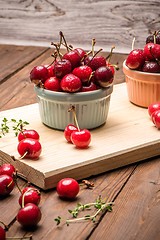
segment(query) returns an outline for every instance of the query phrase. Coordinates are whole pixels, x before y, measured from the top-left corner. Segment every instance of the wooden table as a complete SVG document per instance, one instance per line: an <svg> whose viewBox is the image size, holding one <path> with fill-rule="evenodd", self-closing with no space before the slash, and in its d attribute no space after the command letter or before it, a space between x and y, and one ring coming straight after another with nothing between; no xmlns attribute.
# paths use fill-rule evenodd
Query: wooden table
<svg viewBox="0 0 160 240"><path fill-rule="evenodd" d="M8 237L17 237L32 234L34 240L47 239L45 240L59 239L57 240L86 239L131 240L131 239L156 240L160 239L160 206L159 202L160 196L160 158L154 158L96 176L88 179L96 186L92 189L86 189L86 186L81 187L80 193L75 201L64 201L58 197L55 189L41 192L42 196L40 206L42 213L42 218L39 225L36 229L30 229L26 230L22 228L16 220L16 215L19 209L18 199L20 195L16 186L12 193L6 199L0 199L0 220L9 225ZM0 50L0 111L5 110L34 103L37 101L32 85L29 79L29 73L32 68L39 64L50 63L52 59L50 56L52 52L51 48L1 45ZM63 224L57 227L54 220L58 215L65 219L69 217L68 209L74 209L79 201L84 204L94 201L98 198L100 193L103 199L107 194L108 198L107 201L114 201L113 211L109 212L105 211L98 216L95 223L87 220L76 223L72 223L69 227ZM120 70L116 73L115 84L124 82L124 76L122 72L122 62L127 56L123 54L113 54L112 62L120 66ZM18 183L22 189L28 184L23 180L18 177ZM107 52L102 54L107 57Z"/></svg>

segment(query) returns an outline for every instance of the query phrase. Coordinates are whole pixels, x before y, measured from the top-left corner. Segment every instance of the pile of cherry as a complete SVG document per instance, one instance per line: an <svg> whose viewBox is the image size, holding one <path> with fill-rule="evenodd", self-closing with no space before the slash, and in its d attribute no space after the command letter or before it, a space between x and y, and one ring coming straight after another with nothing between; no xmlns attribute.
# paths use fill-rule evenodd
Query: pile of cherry
<svg viewBox="0 0 160 240"><path fill-rule="evenodd" d="M73 49L73 46L70 45L68 46L65 38L62 32L60 32L60 43L55 44L51 43L56 49L53 55L54 59L53 63L49 65L44 65L36 66L31 70L30 74L30 78L33 83L48 90L73 93L78 92L83 92L96 90L102 88L108 87L113 82L114 76L114 66L109 63L114 47L113 46L109 57L105 58L101 55L97 55L102 49L95 53L94 52L95 39L92 40L92 51L87 52L80 48ZM61 44L66 47L67 51L63 56L60 51ZM59 59L56 58L59 57Z"/></svg>
<svg viewBox="0 0 160 240"><path fill-rule="evenodd" d="M160 31L154 31L154 33L153 34L148 36L146 40L146 44L144 48L144 50L138 49L137 49L132 50L126 60L126 65L131 69L140 71L144 72L155 73L160 73ZM133 45L132 48L133 49Z"/></svg>

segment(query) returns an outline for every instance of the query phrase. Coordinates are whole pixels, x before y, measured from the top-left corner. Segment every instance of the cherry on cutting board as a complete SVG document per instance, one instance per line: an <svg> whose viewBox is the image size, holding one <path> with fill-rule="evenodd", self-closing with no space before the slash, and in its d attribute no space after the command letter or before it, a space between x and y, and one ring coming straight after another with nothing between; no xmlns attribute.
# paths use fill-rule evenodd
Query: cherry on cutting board
<svg viewBox="0 0 160 240"><path fill-rule="evenodd" d="M4 175L4 174L8 175L12 177L12 176L15 171L15 169L13 165L8 163L1 165L0 168L0 175Z"/></svg>
<svg viewBox="0 0 160 240"><path fill-rule="evenodd" d="M19 198L19 203L21 207L22 205L22 201L23 195L24 197L24 205L26 205L28 203L35 203L33 204L38 205L40 201L41 197L41 195L39 191L35 188L31 187L28 187L24 189L20 197ZM29 190L31 191L28 191ZM25 197L24 195L25 194Z"/></svg>
<svg viewBox="0 0 160 240"><path fill-rule="evenodd" d="M40 136L39 135L37 131L35 130L29 129L31 130L21 130L23 131L19 133L18 136L18 140L19 142L24 139L26 138L30 138L35 139L39 141Z"/></svg>
<svg viewBox="0 0 160 240"><path fill-rule="evenodd" d="M154 113L152 112L158 111L156 110L160 110L160 102L156 102L158 103L152 103L148 108L148 112L150 116Z"/></svg>
<svg viewBox="0 0 160 240"><path fill-rule="evenodd" d="M79 148L87 148L91 141L91 135L89 131L90 130L84 129L83 130L75 131L71 134L71 140L74 145Z"/></svg>
<svg viewBox="0 0 160 240"><path fill-rule="evenodd" d="M63 60L59 60L55 63L54 68L54 73L56 77L61 79L62 78L66 75L70 73L71 73L72 67L72 66L69 60L65 59L61 59Z"/></svg>
<svg viewBox="0 0 160 240"><path fill-rule="evenodd" d="M36 226L38 224L41 219L41 212L39 208L35 204L31 203L27 203L23 208L21 208L17 215L17 220L22 226L27 227Z"/></svg>
<svg viewBox="0 0 160 240"><path fill-rule="evenodd" d="M0 226L0 240L6 240L6 233L4 229Z"/></svg>
<svg viewBox="0 0 160 240"><path fill-rule="evenodd" d="M41 66L36 66L31 70L30 75L30 79L33 83L38 84L39 84L40 80L43 84L48 77L49 77L48 75L48 71L46 67L39 65Z"/></svg>
<svg viewBox="0 0 160 240"><path fill-rule="evenodd" d="M156 112L155 110L151 116L152 121L157 128L160 129L160 110L157 110Z"/></svg>
<svg viewBox="0 0 160 240"><path fill-rule="evenodd" d="M2 175L0 175L0 196L6 196L13 190L14 186L14 182L12 177L8 175L4 174Z"/></svg>
<svg viewBox="0 0 160 240"><path fill-rule="evenodd" d="M57 192L60 197L70 199L74 199L77 195L79 191L79 185L77 181L75 179L71 178L66 178L62 179L58 182L57 187Z"/></svg>
<svg viewBox="0 0 160 240"><path fill-rule="evenodd" d="M71 133L72 135L73 131L77 131L79 129L73 125L69 124L71 125L69 125L65 128L64 133L65 137L68 142L72 142L71 139Z"/></svg>
<svg viewBox="0 0 160 240"><path fill-rule="evenodd" d="M41 153L42 149L41 144L35 139L27 138L22 140L21 140L18 145L17 149L22 158L25 156L26 158L37 159L38 159Z"/></svg>
<svg viewBox="0 0 160 240"><path fill-rule="evenodd" d="M60 84L60 79L59 79L56 77L51 77L47 79L44 84L44 88L48 90L60 92L58 91L61 91Z"/></svg>
<svg viewBox="0 0 160 240"><path fill-rule="evenodd" d="M68 92L72 93L77 92L81 89L82 83L80 79L76 76L75 75L70 73L70 74L65 75L62 79L60 84L61 88L64 92Z"/></svg>

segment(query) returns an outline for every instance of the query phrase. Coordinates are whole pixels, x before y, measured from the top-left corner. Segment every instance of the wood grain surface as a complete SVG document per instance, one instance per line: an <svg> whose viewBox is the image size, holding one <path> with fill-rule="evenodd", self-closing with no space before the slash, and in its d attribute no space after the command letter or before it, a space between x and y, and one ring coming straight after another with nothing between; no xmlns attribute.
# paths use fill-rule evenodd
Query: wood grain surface
<svg viewBox="0 0 160 240"><path fill-rule="evenodd" d="M143 48L147 35L160 27L160 5L159 0L155 1L150 0L148 1L135 1L131 0L125 1L93 0L80 0L82 1L72 0L68 1L64 0L58 1L60 0L19 0L15 1L5 0L6 1L0 0L0 30L1 34L0 39L0 44L33 45L50 46L50 42L53 41L57 42L59 38L58 34L60 30L63 31L69 43L73 44L75 46L80 46L87 49L91 48L91 39L96 38L97 43L96 48L102 47L105 51L109 51L112 45L116 45L116 52L130 52L133 37L136 37L136 42L135 46L138 48Z"/></svg>
<svg viewBox="0 0 160 240"><path fill-rule="evenodd" d="M159 228L160 220L159 216L160 208L159 199L160 187L160 158L156 157L151 160L125 167L96 176L93 176L88 179L96 185L93 189L87 189L82 185L78 197L72 202L63 200L58 197L55 188L48 191L42 191L42 196L40 204L40 208L42 212L42 219L37 228L27 230L21 227L16 220L16 215L19 209L18 199L20 195L17 188L6 198L0 198L0 219L9 225L8 237L21 237L33 233L33 240L50 240L54 239L61 240L88 240L92 239L107 240L156 240L160 239L160 233ZM29 80L29 72L33 66L37 64L46 63L50 58L50 50L47 49L48 53L44 53L35 59L31 63L26 65L20 70L16 70L9 72L5 67L3 61L0 62L1 69L5 69L3 73L5 76L9 76L6 81L0 84L1 95L0 95L1 111L33 103L37 101L32 91L33 87ZM64 219L71 217L67 210L76 208L77 202L86 203L93 201L99 196L100 193L103 197L108 196L108 201L112 200L115 202L112 212L104 212L99 215L95 223L88 221L84 221L72 224L68 227L63 224L57 227L53 219L59 215ZM14 48L8 46L8 57L8 64L13 67L17 54L9 50ZM115 54L115 58L121 67L126 55ZM124 82L124 77L122 71L117 72L116 82ZM27 57L26 46L19 56L20 60ZM18 181L22 189L26 186L26 182L18 177ZM0 55L5 51L4 46L0 46ZM13 88L9 87L17 81ZM8 159L4 154L3 160ZM33 51L39 51L33 47ZM3 96L3 90L6 93Z"/></svg>

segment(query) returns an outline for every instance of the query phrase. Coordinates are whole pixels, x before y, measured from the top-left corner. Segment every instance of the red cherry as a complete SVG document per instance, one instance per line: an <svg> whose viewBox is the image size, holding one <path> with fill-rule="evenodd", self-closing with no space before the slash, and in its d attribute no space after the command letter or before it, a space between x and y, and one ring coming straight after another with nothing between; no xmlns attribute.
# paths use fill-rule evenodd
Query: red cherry
<svg viewBox="0 0 160 240"><path fill-rule="evenodd" d="M109 66L108 65L108 61L106 61L106 67L108 66L110 69L112 72L114 77L115 73L115 71L113 66L110 66L111 65L113 64L109 63Z"/></svg>
<svg viewBox="0 0 160 240"><path fill-rule="evenodd" d="M41 153L41 144L35 139L28 138L21 140L19 143L17 148L20 155L23 156L25 155L23 154L28 153L25 156L27 158L35 159L39 158L39 157Z"/></svg>
<svg viewBox="0 0 160 240"><path fill-rule="evenodd" d="M83 85L81 88L81 92L85 92L97 90L98 89L96 84L95 83L91 81L89 84L90 85Z"/></svg>
<svg viewBox="0 0 160 240"><path fill-rule="evenodd" d="M144 53L143 50L139 49L135 49L131 51L126 60L126 64L128 67L128 68L136 70L143 66L143 65L145 61Z"/></svg>
<svg viewBox="0 0 160 240"><path fill-rule="evenodd" d="M54 67L55 61L53 65L49 65L47 64L43 65L46 69L47 67L48 73L48 77L54 77L54 69L53 71Z"/></svg>
<svg viewBox="0 0 160 240"><path fill-rule="evenodd" d="M49 77L48 75L48 71L46 67L42 66L36 66L31 70L30 74L30 78L33 83L37 84L41 81L43 84L48 77Z"/></svg>
<svg viewBox="0 0 160 240"><path fill-rule="evenodd" d="M153 60L158 59L160 60L160 46L159 44L149 43L145 45L144 50L144 55L147 60L151 60L155 61Z"/></svg>
<svg viewBox="0 0 160 240"><path fill-rule="evenodd" d="M82 48L75 48L77 49L73 49L78 52L81 57L81 60L83 58L86 53Z"/></svg>
<svg viewBox="0 0 160 240"><path fill-rule="evenodd" d="M75 92L79 91L82 85L82 83L80 79L76 76L72 74L68 74L62 78L60 85L62 90L66 92Z"/></svg>
<svg viewBox="0 0 160 240"><path fill-rule="evenodd" d="M0 196L6 196L13 190L14 186L14 182L12 177L8 175L4 174L5 175L0 175Z"/></svg>
<svg viewBox="0 0 160 240"><path fill-rule="evenodd" d="M77 195L79 191L79 186L78 182L74 179L70 178L65 178L61 180L60 180L57 185L57 192L60 197L70 199L74 199Z"/></svg>
<svg viewBox="0 0 160 240"><path fill-rule="evenodd" d="M108 87L113 81L113 73L109 67L101 67L96 70L94 75L95 81L96 84L102 87Z"/></svg>
<svg viewBox="0 0 160 240"><path fill-rule="evenodd" d="M23 130L23 131L19 133L18 138L19 143L21 140L26 138L30 138L34 139L39 140L40 137L37 131L33 130Z"/></svg>
<svg viewBox="0 0 160 240"><path fill-rule="evenodd" d="M71 140L74 145L75 145L79 148L87 148L91 141L91 136L90 132L86 129L82 129L84 130L77 131L72 133L71 136Z"/></svg>
<svg viewBox="0 0 160 240"><path fill-rule="evenodd" d="M63 59L65 59L69 60L72 66L72 70L73 69L77 67L80 66L81 61L81 57L79 53L77 51L73 50L69 52L68 51L65 55L64 53Z"/></svg>
<svg viewBox="0 0 160 240"><path fill-rule="evenodd" d="M0 168L0 175L4 175L4 174L8 175L12 177L12 176L15 171L15 170L14 166L8 163L1 165Z"/></svg>
<svg viewBox="0 0 160 240"><path fill-rule="evenodd" d="M26 205L28 203L35 203L33 204L38 205L40 201L41 195L39 194L38 193L36 189L37 188L30 187L28 187L24 189L21 196L19 198L19 203L21 207L22 205L22 198L25 192L28 191L26 194L25 193L24 200L24 205ZM29 191L27 190L31 190ZM34 189L36 190L33 190Z"/></svg>
<svg viewBox="0 0 160 240"><path fill-rule="evenodd" d="M68 142L72 142L71 139L71 135L73 131L77 131L79 129L73 125L69 125L65 128L64 133L65 137Z"/></svg>
<svg viewBox="0 0 160 240"><path fill-rule="evenodd" d="M18 212L17 217L17 221L23 226L27 227L32 226L36 226L39 222L41 219L41 212L39 208L35 204L31 203L28 203Z"/></svg>
<svg viewBox="0 0 160 240"><path fill-rule="evenodd" d="M83 83L88 82L89 79L92 72L92 70L89 66L83 65L85 66L80 66L74 69L72 73L78 77L82 82Z"/></svg>
<svg viewBox="0 0 160 240"><path fill-rule="evenodd" d="M66 75L70 73L71 73L72 67L72 66L69 60L65 59L64 59L57 61L54 66L54 73L56 77L61 79L62 78Z"/></svg>
<svg viewBox="0 0 160 240"><path fill-rule="evenodd" d="M58 91L59 92L61 90L60 85L60 79L59 79L56 77L51 77L47 79L44 84L44 88L48 90L54 91Z"/></svg>
<svg viewBox="0 0 160 240"><path fill-rule="evenodd" d="M149 61L150 62L145 62L142 68L143 73L144 72L155 73L160 73L160 66L157 62Z"/></svg>
<svg viewBox="0 0 160 240"><path fill-rule="evenodd" d="M160 128L160 110L158 110L154 112L153 113L151 116L152 121L159 130Z"/></svg>
<svg viewBox="0 0 160 240"><path fill-rule="evenodd" d="M84 64L87 65L94 71L99 68L99 67L106 66L106 59L102 56L95 56L93 59L93 56L86 56L84 60Z"/></svg>
<svg viewBox="0 0 160 240"><path fill-rule="evenodd" d="M4 229L0 226L0 240L6 240L6 233Z"/></svg>
<svg viewBox="0 0 160 240"><path fill-rule="evenodd" d="M156 110L160 110L160 102L156 103L154 103L149 106L148 108L148 112L150 116L154 113L152 112L158 111Z"/></svg>

